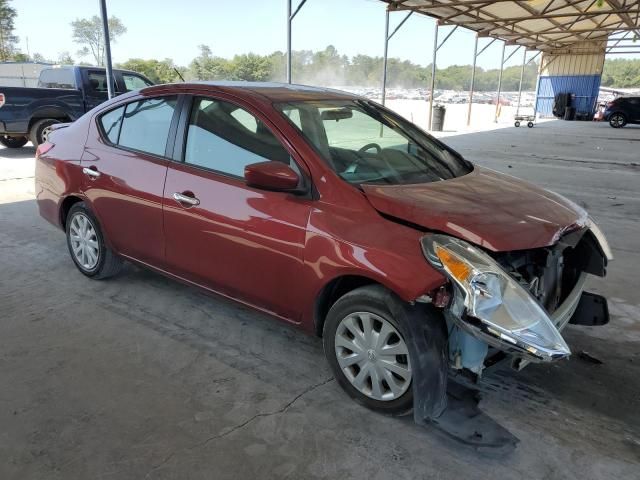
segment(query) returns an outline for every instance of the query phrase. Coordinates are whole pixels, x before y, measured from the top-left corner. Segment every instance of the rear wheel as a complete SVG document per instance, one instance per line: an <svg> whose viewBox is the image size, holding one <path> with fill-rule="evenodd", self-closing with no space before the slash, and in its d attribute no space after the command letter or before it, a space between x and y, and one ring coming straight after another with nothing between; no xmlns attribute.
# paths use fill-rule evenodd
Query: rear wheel
<svg viewBox="0 0 640 480"><path fill-rule="evenodd" d="M375 286L368 286L359 288L345 295L336 302L329 311L323 330L324 351L336 379L340 385L353 399L369 408L386 414L399 415L408 413L413 405L412 378L410 355L401 326L393 316L384 300L385 289Z"/></svg>
<svg viewBox="0 0 640 480"><path fill-rule="evenodd" d="M13 137L4 135L0 135L0 144L1 144L8 148L20 148L24 146L29 140L25 137Z"/></svg>
<svg viewBox="0 0 640 480"><path fill-rule="evenodd" d="M528 128L533 128L534 124L533 122L529 121L527 124Z"/></svg>
<svg viewBox="0 0 640 480"><path fill-rule="evenodd" d="M54 119L42 119L35 122L32 126L29 135L30 139L34 146L38 147L37 146L47 141L51 126L58 123L62 123L58 120Z"/></svg>
<svg viewBox="0 0 640 480"><path fill-rule="evenodd" d="M103 279L118 274L124 262L112 251L106 246L103 234L96 218L83 202L72 205L66 220L66 232L68 248L75 265L84 275L96 279Z"/></svg>
<svg viewBox="0 0 640 480"><path fill-rule="evenodd" d="M625 115L621 113L615 113L610 117L609 122L610 126L614 128L621 128L625 126L627 122Z"/></svg>
<svg viewBox="0 0 640 480"><path fill-rule="evenodd" d="M515 121L514 124L515 127L520 127L520 121Z"/></svg>

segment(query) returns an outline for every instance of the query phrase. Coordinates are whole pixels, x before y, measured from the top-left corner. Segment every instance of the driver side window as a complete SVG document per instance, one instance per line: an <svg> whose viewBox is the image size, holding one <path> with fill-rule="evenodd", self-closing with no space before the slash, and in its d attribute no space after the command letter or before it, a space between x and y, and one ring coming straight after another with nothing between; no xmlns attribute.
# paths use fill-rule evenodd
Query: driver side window
<svg viewBox="0 0 640 480"><path fill-rule="evenodd" d="M202 167L236 177L244 177L244 166L266 161L278 161L296 168L288 152L265 124L251 113L234 104L220 100L205 98L195 98L193 104L188 127L184 158L185 163Z"/></svg>

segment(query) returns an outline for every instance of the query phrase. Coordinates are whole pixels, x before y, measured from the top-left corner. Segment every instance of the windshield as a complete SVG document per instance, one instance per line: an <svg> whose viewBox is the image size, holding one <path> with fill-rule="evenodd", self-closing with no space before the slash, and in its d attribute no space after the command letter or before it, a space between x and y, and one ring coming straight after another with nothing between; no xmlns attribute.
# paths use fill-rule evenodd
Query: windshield
<svg viewBox="0 0 640 480"><path fill-rule="evenodd" d="M425 133L409 122L372 102L364 100L327 100L280 103L275 105L300 131L339 176L350 183L396 184L423 183L449 179L465 175L473 169L472 165L440 142Z"/></svg>

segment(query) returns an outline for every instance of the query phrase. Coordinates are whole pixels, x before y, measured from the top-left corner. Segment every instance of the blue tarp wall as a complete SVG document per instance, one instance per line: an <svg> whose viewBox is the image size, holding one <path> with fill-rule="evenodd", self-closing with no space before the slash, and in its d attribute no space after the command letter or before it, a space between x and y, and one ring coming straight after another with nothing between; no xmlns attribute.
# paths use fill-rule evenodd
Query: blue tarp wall
<svg viewBox="0 0 640 480"><path fill-rule="evenodd" d="M553 116L552 110L555 94L568 92L574 95L572 106L576 108L576 113L595 113L597 101L601 80L601 75L565 75L563 76L542 76L539 78L536 102L536 110L539 115L544 116Z"/></svg>

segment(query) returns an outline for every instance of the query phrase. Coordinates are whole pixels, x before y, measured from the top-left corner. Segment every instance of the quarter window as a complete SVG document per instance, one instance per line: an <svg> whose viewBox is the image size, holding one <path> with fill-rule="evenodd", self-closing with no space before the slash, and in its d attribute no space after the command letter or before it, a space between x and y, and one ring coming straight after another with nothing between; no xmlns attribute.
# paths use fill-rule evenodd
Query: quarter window
<svg viewBox="0 0 640 480"><path fill-rule="evenodd" d="M114 144L118 144L118 139L122 122L122 118L124 111L125 107L123 106L107 113L101 117L100 122L102 126L104 132L110 142Z"/></svg>
<svg viewBox="0 0 640 480"><path fill-rule="evenodd" d="M279 161L294 166L291 157L287 151L264 123L246 110L228 102L202 98L195 98L190 118L185 149L185 163L196 165L234 176L243 177L245 166L266 161Z"/></svg>

